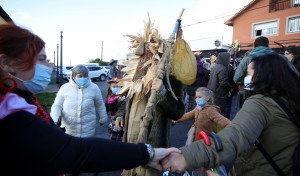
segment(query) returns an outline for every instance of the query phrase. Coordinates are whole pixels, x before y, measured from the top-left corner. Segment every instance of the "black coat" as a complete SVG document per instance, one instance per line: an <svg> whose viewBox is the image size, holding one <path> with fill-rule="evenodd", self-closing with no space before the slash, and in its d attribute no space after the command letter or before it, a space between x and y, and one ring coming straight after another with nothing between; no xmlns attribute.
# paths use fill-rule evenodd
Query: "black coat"
<svg viewBox="0 0 300 176"><path fill-rule="evenodd" d="M198 64L197 69L197 73L195 82L191 85L187 85L186 87L186 91L188 95L193 96L195 96L195 93L197 88L205 86L203 80L205 76L204 70L202 65L199 66Z"/></svg>

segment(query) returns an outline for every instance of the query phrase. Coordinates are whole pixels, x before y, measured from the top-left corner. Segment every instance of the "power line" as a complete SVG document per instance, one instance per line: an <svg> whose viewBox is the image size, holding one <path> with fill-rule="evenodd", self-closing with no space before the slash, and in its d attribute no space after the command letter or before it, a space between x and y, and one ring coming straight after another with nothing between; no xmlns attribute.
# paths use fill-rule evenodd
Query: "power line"
<svg viewBox="0 0 300 176"><path fill-rule="evenodd" d="M258 7L253 9L251 9L244 11L236 13L234 13L224 16L216 17L209 19L201 21L187 25L181 27L187 27L202 23L215 20L226 17L231 16L237 14L242 14L247 12L256 10L267 7L273 5L286 2L290 1L288 0L283 0L285 1L280 1L279 3L279 1L275 3L271 3L267 5ZM229 12L221 14L222 15L226 14Z"/></svg>

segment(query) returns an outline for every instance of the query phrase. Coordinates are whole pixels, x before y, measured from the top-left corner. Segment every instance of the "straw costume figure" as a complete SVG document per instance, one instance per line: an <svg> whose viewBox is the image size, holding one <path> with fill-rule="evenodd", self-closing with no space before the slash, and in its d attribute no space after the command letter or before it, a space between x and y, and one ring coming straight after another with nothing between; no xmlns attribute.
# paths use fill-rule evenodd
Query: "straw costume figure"
<svg viewBox="0 0 300 176"><path fill-rule="evenodd" d="M135 56L122 64L126 66L123 71L126 71L127 75L122 79L132 81L122 81L118 84L123 87L118 92L119 95L128 90L128 94L125 107L123 113L117 112L116 118L119 114L123 114L125 120L123 142L136 143L140 143L141 142L151 144L152 147L169 147L170 139L171 120L177 120L183 115L184 111L182 84L170 73L171 68L171 47L170 43L162 39L157 30L152 28L150 18L148 22L145 26L144 34L143 36L139 34L137 36L129 35L124 35L132 39L132 49L135 49ZM162 175L160 171L144 167L139 167L129 170L124 170L122 174L124 176L132 175L137 176L145 176ZM159 92L153 89L153 84L160 84L162 88Z"/></svg>

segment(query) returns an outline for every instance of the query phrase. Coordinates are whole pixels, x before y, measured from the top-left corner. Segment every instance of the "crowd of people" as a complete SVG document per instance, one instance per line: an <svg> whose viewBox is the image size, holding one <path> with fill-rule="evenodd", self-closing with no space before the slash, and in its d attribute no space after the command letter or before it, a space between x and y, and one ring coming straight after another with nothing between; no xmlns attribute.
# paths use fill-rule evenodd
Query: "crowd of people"
<svg viewBox="0 0 300 176"><path fill-rule="evenodd" d="M49 115L34 95L44 89L50 81L51 67L46 58L45 43L41 38L27 30L13 24L0 25L0 138L2 142L0 146L1 164L0 174L8 175L53 175L89 173L124 169L122 175L148 176L162 175L162 171L182 172L187 171L199 174L199 168L225 168L225 175L292 175L296 173L296 167L293 162L293 156L300 139L300 129L294 123L300 123L300 75L300 46L287 47L283 56L270 49L268 37L256 37L253 50L236 65L228 52L217 53L216 60L207 61L200 52L195 53L197 65L196 81L191 85L184 85L170 73L165 75L163 79L154 78L151 84L151 91L141 95L126 96L130 90L120 93L122 76L116 60L112 60L108 83L109 85L106 100L103 100L99 87L88 78L88 70L83 64L73 67L71 79L61 87L57 94ZM172 125L193 119L194 123L187 134L186 145L180 148L170 148L170 130ZM98 125L102 125L109 120L109 140L95 137L96 121L96 113L100 118ZM142 65L150 58L149 53L143 56L133 79L137 80L146 74L148 70ZM155 92L155 102L150 110L152 117L150 124L146 124L145 111L152 92ZM241 109L233 118L231 115L231 105L233 96L239 96ZM257 146L262 146L271 159L279 169L273 169L273 166ZM65 132L56 127L61 118L61 126L65 128ZM206 133L208 137L203 140L198 140ZM296 118L295 122L290 120L290 116Z"/></svg>

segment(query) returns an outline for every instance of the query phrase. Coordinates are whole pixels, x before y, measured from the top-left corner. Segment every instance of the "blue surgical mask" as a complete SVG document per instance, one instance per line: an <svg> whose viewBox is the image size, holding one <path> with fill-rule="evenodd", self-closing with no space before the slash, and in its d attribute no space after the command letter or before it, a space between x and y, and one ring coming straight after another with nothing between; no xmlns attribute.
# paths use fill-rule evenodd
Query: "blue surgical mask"
<svg viewBox="0 0 300 176"><path fill-rule="evenodd" d="M88 78L76 78L76 82L79 86L83 87L84 86L88 83Z"/></svg>
<svg viewBox="0 0 300 176"><path fill-rule="evenodd" d="M196 103L197 105L202 107L203 106L206 104L206 100L205 102L203 98L200 99L196 99Z"/></svg>
<svg viewBox="0 0 300 176"><path fill-rule="evenodd" d="M208 67L207 69L209 72L210 68L210 67Z"/></svg>
<svg viewBox="0 0 300 176"><path fill-rule="evenodd" d="M120 89L120 87L114 87L116 88L112 88L112 92L113 94L117 94L117 93Z"/></svg>
<svg viewBox="0 0 300 176"><path fill-rule="evenodd" d="M29 81L25 81L17 77L10 74L9 75L23 82L23 84L31 93L35 94L42 91L43 90L47 87L50 81L50 79L52 72L52 68L40 64L36 64L35 67L35 73L33 79Z"/></svg>

